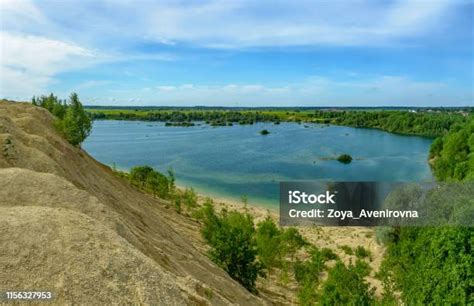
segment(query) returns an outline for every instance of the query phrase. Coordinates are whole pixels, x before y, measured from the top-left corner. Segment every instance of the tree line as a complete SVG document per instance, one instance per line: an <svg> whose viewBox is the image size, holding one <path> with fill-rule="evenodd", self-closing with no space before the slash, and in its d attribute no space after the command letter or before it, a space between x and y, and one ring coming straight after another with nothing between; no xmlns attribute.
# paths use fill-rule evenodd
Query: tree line
<svg viewBox="0 0 474 306"><path fill-rule="evenodd" d="M316 111L313 117L325 123L362 128L374 128L393 133L431 137L436 137L441 136L448 132L451 127L455 124L466 122L466 116L462 114L451 112L419 112L415 113L407 111L350 111L332 112Z"/></svg>
<svg viewBox="0 0 474 306"><path fill-rule="evenodd" d="M421 111L415 112L396 110L316 110L312 111L304 110L284 111L276 109L236 111L232 110L138 110L91 109L90 112L93 119L136 120L169 122L169 126L192 126L191 122L202 121L213 126L230 126L234 124L253 124L259 122L271 122L278 124L283 121L288 122L300 122L341 125L362 128L375 128L394 133L432 137L442 136L455 124L466 122L467 112L456 112L451 110L439 111Z"/></svg>
<svg viewBox="0 0 474 306"><path fill-rule="evenodd" d="M235 123L240 124L252 124L258 122L269 122L278 121L278 116L261 112L222 111L146 111L128 112L119 110L117 111L104 111L106 112L96 111L90 113L93 119L131 120L155 121L168 122L172 125L178 126L178 123L189 123L199 121L205 122L213 126L227 126ZM180 126L186 126L185 124Z"/></svg>
<svg viewBox="0 0 474 306"><path fill-rule="evenodd" d="M385 301L391 304L396 304L395 292L400 292L402 301L407 304L460 305L469 305L474 303L474 228L465 226L445 226L380 228L377 232L380 239L387 247L386 254L379 274L384 283ZM472 211L474 207L474 121L472 114L465 122L456 124L451 127L448 133L435 139L431 146L430 155L433 172L438 182L450 182L450 185L442 185L430 191L424 201L416 196L404 197L410 201L420 201L432 210L441 207L440 218L472 218ZM449 196L455 193L458 197Z"/></svg>

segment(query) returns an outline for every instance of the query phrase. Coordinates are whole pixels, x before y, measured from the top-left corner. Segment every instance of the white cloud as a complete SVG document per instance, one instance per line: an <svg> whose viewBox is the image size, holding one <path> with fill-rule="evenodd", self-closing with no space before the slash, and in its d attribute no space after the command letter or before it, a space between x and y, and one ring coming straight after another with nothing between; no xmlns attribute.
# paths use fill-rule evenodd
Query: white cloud
<svg viewBox="0 0 474 306"><path fill-rule="evenodd" d="M67 1L61 2L37 1L36 6L30 1L18 0L20 9L14 9L16 1L2 0L9 4L5 8L7 22L1 21L4 26L13 26L17 31L24 23L24 30L40 31L43 27L45 33L63 36L72 35L83 42L98 43L107 40L124 43L131 40L152 41L172 46L178 43L183 43L216 48L230 48L331 45L340 46L372 46L396 44L401 40L426 33L430 34L433 29L447 25L450 10L462 7L464 1L434 0L405 0L376 2L367 0L357 1L307 1L242 0L228 1L216 0L192 2L146 1Z"/></svg>
<svg viewBox="0 0 474 306"><path fill-rule="evenodd" d="M21 27L22 24L29 23L34 23L38 25L45 25L48 23L46 18L38 7L36 7L32 1L26 0L0 0L0 15L2 18L2 26L14 27L17 26Z"/></svg>
<svg viewBox="0 0 474 306"><path fill-rule="evenodd" d="M168 92L176 90L176 87L174 86L157 86L157 89L160 91L164 92Z"/></svg>
<svg viewBox="0 0 474 306"><path fill-rule="evenodd" d="M129 105L129 97L141 96L140 105L172 105L193 106L197 105L216 106L389 106L398 105L411 106L474 105L473 93L466 90L461 90L453 85L441 82L421 82L402 76L384 76L364 77L342 81L324 77L312 77L300 82L296 82L283 86L268 86L260 84L232 84L210 85L189 84L177 85L160 85L151 90L147 88L139 90L122 91L113 102Z"/></svg>
<svg viewBox="0 0 474 306"><path fill-rule="evenodd" d="M42 93L46 90L48 84L52 82L54 74L72 69L84 67L88 61L94 61L98 56L92 51L71 43L30 35L20 35L4 32L0 32L1 51L0 56L1 71L0 78L0 96L5 97L19 97L23 99L30 97L35 94Z"/></svg>
<svg viewBox="0 0 474 306"><path fill-rule="evenodd" d="M333 45L342 46L352 46L381 45L394 43L397 39L409 38L431 30L451 8L456 5L456 1L437 0L433 1L421 0L410 1L404 0L392 4L377 5L370 1L352 1L346 2L332 1L298 1L293 4L290 0L285 2L265 1L209 1L183 5L177 4L154 5L148 8L144 19L147 36L158 40L183 42L219 48L289 46Z"/></svg>

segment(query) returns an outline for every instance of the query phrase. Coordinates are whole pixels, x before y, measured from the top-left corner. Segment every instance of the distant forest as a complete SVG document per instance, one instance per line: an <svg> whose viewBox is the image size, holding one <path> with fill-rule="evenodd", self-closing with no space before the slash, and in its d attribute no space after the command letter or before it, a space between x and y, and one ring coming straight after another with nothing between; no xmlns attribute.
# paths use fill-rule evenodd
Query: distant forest
<svg viewBox="0 0 474 306"><path fill-rule="evenodd" d="M130 108L87 108L93 119L132 120L155 121L167 122L169 126L192 126L192 124L184 124L198 121L215 126L229 126L235 124L253 124L259 122L271 122L277 124L281 122L315 123L340 125L364 128L375 128L394 133L432 137L441 136L448 132L452 125L465 123L473 112L473 108L439 109L418 109L396 110L367 109L361 110L332 109L328 110L318 109L314 110L300 109L255 109L249 110L245 109L237 110L231 108L227 109L187 108L134 109Z"/></svg>

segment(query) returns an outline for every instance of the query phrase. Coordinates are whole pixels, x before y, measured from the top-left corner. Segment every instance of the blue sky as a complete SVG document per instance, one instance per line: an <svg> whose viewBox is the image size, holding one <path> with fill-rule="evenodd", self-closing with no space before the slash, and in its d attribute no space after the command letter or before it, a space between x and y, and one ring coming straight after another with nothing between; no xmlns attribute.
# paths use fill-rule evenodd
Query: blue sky
<svg viewBox="0 0 474 306"><path fill-rule="evenodd" d="M74 90L87 105L274 106L474 106L473 2L468 0L354 1L266 1L149 1L103 0L99 1L1 0L0 97L28 101L32 96L53 92L65 98Z"/></svg>

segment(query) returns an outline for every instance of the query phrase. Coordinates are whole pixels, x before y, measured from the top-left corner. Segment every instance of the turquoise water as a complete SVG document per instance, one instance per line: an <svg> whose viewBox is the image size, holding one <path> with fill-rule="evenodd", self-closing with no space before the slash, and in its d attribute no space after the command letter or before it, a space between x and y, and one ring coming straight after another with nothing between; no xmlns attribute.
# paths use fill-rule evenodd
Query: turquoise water
<svg viewBox="0 0 474 306"><path fill-rule="evenodd" d="M92 133L83 144L83 148L96 159L108 165L115 163L117 168L126 169L139 165L149 165L163 172L172 166L179 185L190 186L205 194L239 200L245 194L251 203L278 205L279 181L300 180L369 181L428 181L432 178L427 160L431 140L426 138L396 135L376 130L311 124L282 123L278 125L267 123L260 123L252 125L213 128L204 124L192 127L165 127L163 122L115 121L107 120L94 122ZM350 154L354 159L350 165L342 164L332 158L344 153ZM258 134L263 129L269 130L271 134L264 136Z"/></svg>

